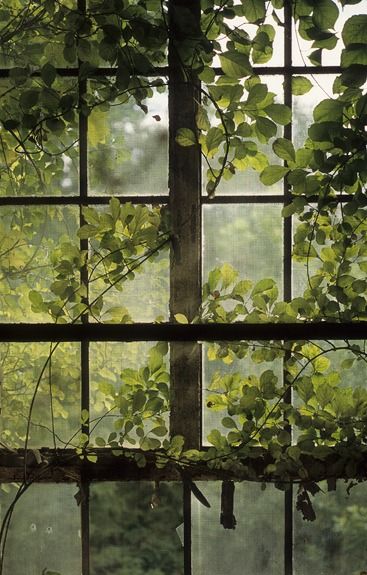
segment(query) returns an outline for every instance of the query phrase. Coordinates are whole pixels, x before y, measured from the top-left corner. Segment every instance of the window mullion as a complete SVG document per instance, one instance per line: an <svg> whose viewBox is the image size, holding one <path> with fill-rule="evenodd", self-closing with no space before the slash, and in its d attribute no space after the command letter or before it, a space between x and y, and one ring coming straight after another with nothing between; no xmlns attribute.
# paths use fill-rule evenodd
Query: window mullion
<svg viewBox="0 0 367 575"><path fill-rule="evenodd" d="M83 206L87 205L88 197L88 119L85 113L83 103L87 93L87 79L78 79L79 101L79 172L80 226L86 223L82 211ZM82 467L80 486L82 493L80 508L81 526L82 573L82 575L89 575L90 571L90 531L89 527L90 523L89 504L89 482ZM81 371L81 410L85 411L89 413L90 407L90 387L89 364L89 340L81 341L81 363L80 367ZM88 294L88 271L87 260L81 269L80 280L85 292L81 301L88 306L89 301ZM88 239L80 239L80 251L88 253ZM86 0L78 0L78 10L86 14L87 6ZM87 421L83 416L83 422L81 431L89 436L89 418ZM88 309L82 316L82 324L89 324ZM82 62L78 61L78 72L81 63Z"/></svg>
<svg viewBox="0 0 367 575"><path fill-rule="evenodd" d="M284 6L284 63L285 67L284 84L284 103L292 110L292 75L291 71L292 63L292 4L286 2ZM293 575L293 487L291 483L284 495L284 575ZM292 220L291 216L284 219L283 238L283 285L284 301L291 301L292 297ZM288 183L284 180L283 189L285 206L291 202L291 193ZM292 140L292 123L288 123L284 128L284 138ZM292 390L289 388L284 398L286 402L292 403ZM284 386L288 385L285 368L283 374L284 382ZM289 357L289 351L285 358L285 362ZM288 429L291 434L291 426Z"/></svg>
<svg viewBox="0 0 367 575"><path fill-rule="evenodd" d="M180 10L189 9L198 25L200 25L200 3L195 0L170 0L169 5L170 39L169 46L169 182L172 241L171 254L170 313L172 322L177 313L184 314L190 322L197 315L201 300L201 218L200 205L201 187L199 146L183 147L176 142L177 131L181 128L188 128L195 131L195 115L200 94L197 82L191 78L189 69L185 69L177 47L184 36L180 26ZM200 345L195 342L172 343L170 350L171 366L171 418L170 423L171 435L184 435L186 447L199 447L201 440L201 409L200 394L201 354Z"/></svg>

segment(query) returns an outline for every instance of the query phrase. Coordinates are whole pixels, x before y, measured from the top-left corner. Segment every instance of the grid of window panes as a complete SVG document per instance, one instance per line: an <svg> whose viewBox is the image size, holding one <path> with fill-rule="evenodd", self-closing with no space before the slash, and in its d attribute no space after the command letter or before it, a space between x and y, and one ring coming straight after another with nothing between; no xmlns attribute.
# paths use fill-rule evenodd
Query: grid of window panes
<svg viewBox="0 0 367 575"><path fill-rule="evenodd" d="M44 342L37 323L48 322L89 325L91 334L96 323L166 322L177 313L186 313L191 320L198 306L198 291L212 269L225 265L238 271L238 276L255 283L265 277L275 281L286 301L305 286L305 269L291 262L292 221L281 217L281 209L290 200L286 183L265 188L251 169L221 184L213 200L204 195L205 174L192 173L200 163L200 151L179 149L174 142L180 106L194 120L194 91L176 93L173 81L170 91L154 85L146 113L131 99L108 108L96 107L88 117L81 113L71 124L65 136L35 146L34 155L17 157L16 178L0 181L2 268L0 310L2 323L35 323L35 341L0 343L3 378L2 441L14 448L27 446L37 459L37 448L77 449L81 430L98 446L110 448L121 429L121 413L128 413L130 404L120 401L120 416L114 413L122 382L153 379L152 399L161 401L158 415L143 423L132 433L124 427L124 447L142 446L141 439L155 429L186 431L192 446L208 445L207 435L219 419L208 406L208 392L216 367L207 345L191 342L166 344L162 342L84 341ZM212 505L210 511L200 505L185 486L183 512L181 487L176 484L99 482L90 484L87 472L80 477L64 477L65 484L42 484L36 479L14 509L4 569L6 573L38 574L56 571L87 575L95 573L220 574L225 571L242 572L246 557L246 573L301 573L322 568L324 574L346 571L343 562L352 549L358 549L352 536L340 545L345 522L353 521L359 530L364 523L365 508L359 499L347 502L339 492L320 505L321 527L311 533L293 514L293 492L270 489L260 496L260 486L244 483L236 488L237 531L223 531L219 521L219 483L200 483L200 488ZM282 135L300 146L306 137L304 127L316 103L330 93L335 68L332 61L316 69L305 65L305 47L292 34L291 13L279 10L285 33L279 35L272 60L255 71L277 96L277 101L293 108L293 123L285 127ZM80 98L90 91L103 93L109 81L113 83L115 74L80 81L76 76L77 65L67 70L56 43L52 48L61 73L54 88L66 98L78 88ZM171 255L166 231L161 225L169 207L185 258L181 266ZM314 87L306 98L291 95L291 79L296 73L309 77ZM151 234L156 234L156 244L149 249L145 235L133 248L129 242L140 221L149 222ZM6 98L9 71L17 62L2 56L1 92ZM14 496L14 487L5 484L0 504L3 520ZM19 541L26 541L27 570L17 550ZM187 170L187 181L181 190L174 170ZM194 239L187 232L192 224L188 215L193 206L196 211ZM60 304L67 281L75 289L65 304ZM2 140L5 159L13 163L11 143ZM280 381L284 375L281 359L272 366ZM365 558L362 552L356 555L356 569L363 570ZM247 364L239 368L261 375L258 367ZM164 358L154 379L156 357ZM110 254L124 250L124 262ZM81 252L88 255L79 275ZM129 401L139 405L139 395L130 394ZM187 198L188 183L196 182ZM89 420L81 419L84 410L89 412ZM95 227L94 237L86 226ZM186 160L194 158L195 167ZM181 544L185 543L185 561Z"/></svg>

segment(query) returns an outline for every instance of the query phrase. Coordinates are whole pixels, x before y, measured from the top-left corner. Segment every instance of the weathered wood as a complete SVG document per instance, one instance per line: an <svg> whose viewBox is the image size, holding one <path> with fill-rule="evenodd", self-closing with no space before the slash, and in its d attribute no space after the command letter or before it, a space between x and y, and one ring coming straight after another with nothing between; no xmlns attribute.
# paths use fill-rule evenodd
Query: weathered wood
<svg viewBox="0 0 367 575"><path fill-rule="evenodd" d="M188 32L182 28L181 9L191 13L193 24L189 33L195 34L195 25L200 28L200 3L195 0L170 0L169 5L169 26L170 30L169 47L169 174L170 212L172 231L171 255L170 308L171 322L177 313L184 314L190 322L198 313L201 301L201 169L199 145L187 147L180 146L176 140L178 129L188 128L196 132L195 117L200 96L199 87L185 69L179 54L178 44ZM200 399L201 353L200 346L194 342L172 343L170 351L171 403L170 431L172 435L184 435L186 447L199 447L201 440L201 403Z"/></svg>
<svg viewBox="0 0 367 575"><path fill-rule="evenodd" d="M223 323L193 324L188 325L171 323L161 324L136 323L132 324L75 324L71 325L63 324L0 324L0 341L4 342L71 341L173 341L181 341L194 342L199 341L284 340L333 339L337 340L352 339L364 339L367 335L367 322L361 321L342 323L324 321L323 322L287 323L259 324L239 323L227 324ZM175 304L176 309L180 309L179 305Z"/></svg>
<svg viewBox="0 0 367 575"><path fill-rule="evenodd" d="M121 451L121 455L114 455L107 449L98 447L92 452L98 455L96 464L81 458L72 450L55 450L43 448L36 457L32 450L27 453L27 480L39 483L46 482L80 482L81 478L85 481L182 481L183 477L179 467L175 462L169 462L163 467L157 467L156 463L157 453L145 451L146 463L145 467L139 467L133 457L138 450ZM337 448L323 461L308 455L301 455L299 461L287 460L284 464L286 471L286 480L283 472L282 481L273 473L267 473L267 466L275 462L269 454L261 456L256 451L256 457L241 458L242 468L233 471L229 470L211 469L203 463L194 463L185 466L184 476L193 481L208 480L260 481L280 483L301 482L299 470L303 466L303 475L307 474L307 481L320 481L326 479L367 480L367 458L365 452L353 453L349 459L344 451L338 453ZM0 482L21 482L24 478L24 450L10 452L0 449ZM353 461L353 477L351 477L350 465ZM43 463L37 463L40 454Z"/></svg>

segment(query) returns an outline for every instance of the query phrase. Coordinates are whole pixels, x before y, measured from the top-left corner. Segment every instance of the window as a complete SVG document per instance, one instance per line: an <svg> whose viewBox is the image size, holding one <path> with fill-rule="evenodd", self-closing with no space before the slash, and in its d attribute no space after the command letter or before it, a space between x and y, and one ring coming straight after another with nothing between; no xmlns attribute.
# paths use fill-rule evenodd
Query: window
<svg viewBox="0 0 367 575"><path fill-rule="evenodd" d="M202 575L232 572L301 574L316 568L326 574L346 571L351 552L355 559L354 572L365 572L363 486L351 487L365 478L367 389L365 385L366 253L365 137L366 109L365 15L361 3L264 0L232 2L174 0L160 1L47 0L43 3L5 0L2 10L0 87L1 339L2 391L1 434L1 573L59 574L130 573ZM336 483L337 478L346 479L350 500Z"/></svg>

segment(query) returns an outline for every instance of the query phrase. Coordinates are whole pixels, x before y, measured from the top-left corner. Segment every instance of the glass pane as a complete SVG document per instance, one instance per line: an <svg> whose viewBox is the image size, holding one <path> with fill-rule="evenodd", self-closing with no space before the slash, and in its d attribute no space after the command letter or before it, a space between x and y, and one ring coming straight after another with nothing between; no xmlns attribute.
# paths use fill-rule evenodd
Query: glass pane
<svg viewBox="0 0 367 575"><path fill-rule="evenodd" d="M337 2L335 5L339 10L339 15L330 33L330 37L320 41L314 40L306 40L301 37L298 28L298 24L293 29L293 65L298 66L305 66L310 65L309 57L315 50L324 46L330 43L330 49L324 48L322 51L321 62L323 66L338 66L340 63L340 58L341 52L344 47L343 41L341 35L344 24L353 14L360 14L366 12L366 7L363 1L358 0L350 3L354 5L343 4L341 9ZM317 29L313 28L310 35L317 33ZM306 25L309 24L306 17Z"/></svg>
<svg viewBox="0 0 367 575"><path fill-rule="evenodd" d="M262 76L261 81L268 89L264 96L263 100L246 105L246 101L249 96L249 92L245 90L243 100L244 114L239 114L240 119L237 123L238 134L236 147L231 149L228 157L225 171L216 191L216 195L223 195L227 194L240 195L283 194L283 183L280 181L270 186L262 184L259 177L260 173L268 163L279 164L279 158L274 154L271 144L273 139L282 135L281 127L273 122L273 131L269 126L272 122L267 117L262 125L260 121L253 122L253 113L264 108L265 97L268 92L273 93L275 103L283 103L283 77L278 75L272 76ZM207 195L205 189L211 170L221 170L225 150L223 145L213 159L209 158L203 162L203 194ZM214 110L208 108L208 115L212 125L221 125ZM233 168L227 169L230 163L236 168L236 173L232 176ZM220 90L220 78L218 84ZM272 102L268 101L266 105Z"/></svg>
<svg viewBox="0 0 367 575"><path fill-rule="evenodd" d="M322 63L324 66L329 65L338 65L341 52L344 47L344 44L341 35L345 22L352 16L355 14L366 14L366 3L360 2L355 5L343 5L343 9L339 11L339 16L336 22L334 27L335 31L335 35L337 39L337 43L336 47L332 50L323 50Z"/></svg>
<svg viewBox="0 0 367 575"><path fill-rule="evenodd" d="M38 322L54 320L68 321L75 318L74 307L77 312L79 282L79 242L76 236L79 218L77 207L28 206L30 207L0 207L0 248L1 252L0 267L0 322Z"/></svg>
<svg viewBox="0 0 367 575"><path fill-rule="evenodd" d="M283 389L283 363L284 351L281 344L274 342L257 342L216 343L203 344L203 441L205 445L211 444L212 430L217 429L225 436L231 444L242 441L247 441L248 435L254 432L256 428L262 426L271 427L275 420L269 417L269 410L273 404L277 393L281 393ZM262 409L260 405L260 392L265 393L265 386L268 386L267 409ZM251 389L259 392L257 397L253 396L251 405ZM265 438L259 433L254 436L262 442ZM269 395L270 389L274 389L274 396ZM245 402L247 395L249 401L247 405ZM228 416L233 419L229 423Z"/></svg>
<svg viewBox="0 0 367 575"><path fill-rule="evenodd" d="M108 483L91 485L90 507L91 519L91 575L183 575L183 550L176 529L182 522L182 485L160 483L158 490L150 483L129 483Z"/></svg>
<svg viewBox="0 0 367 575"><path fill-rule="evenodd" d="M11 447L24 447L28 431L28 446L33 447L52 446L65 447L71 440L71 445L76 444L75 438L80 426L80 344L63 342L58 344L38 343L0 343L0 362L2 373L1 408L1 421L0 427L2 444Z"/></svg>
<svg viewBox="0 0 367 575"><path fill-rule="evenodd" d="M347 340L335 341L257 341L217 342L205 345L203 399L204 443L212 445L221 452L227 449L230 454L240 447L247 455L251 447L260 446L272 454L281 466L282 452L294 442L299 447L288 453L291 459L307 454L321 459L319 474L324 474L325 458L331 454L331 447L352 443L357 451L365 442L365 408L367 400L366 373L366 341ZM292 436L286 427L292 426ZM289 403L292 395L293 404ZM284 305L292 307L292 303Z"/></svg>
<svg viewBox="0 0 367 575"><path fill-rule="evenodd" d="M163 342L157 343L136 342L132 343L91 343L90 353L91 361L90 367L91 379L91 432L98 446L108 444L113 447L123 446L138 446L144 449L152 449L160 447L168 432L169 402L169 369L168 344Z"/></svg>
<svg viewBox="0 0 367 575"><path fill-rule="evenodd" d="M145 101L146 110L138 106L131 97L122 103L117 102L106 111L101 107L95 108L89 118L89 179L91 194L139 195L163 195L168 194L168 111L167 93L160 93L155 90L152 97Z"/></svg>
<svg viewBox="0 0 367 575"><path fill-rule="evenodd" d="M271 313L272 305L277 298L282 298L282 229L281 206L271 205L206 205L203 210L203 229L204 233L203 266L204 281L209 282L204 288L204 319L213 319L209 311L215 303L218 321L232 321L245 318L251 321L249 313L262 302L252 299L264 289L271 290L268 301L261 311L266 315ZM256 284L261 280L266 280L265 284ZM243 308L236 308L236 304L241 304ZM232 317L235 308L239 311Z"/></svg>
<svg viewBox="0 0 367 575"><path fill-rule="evenodd" d="M237 522L235 530L226 529L220 524L221 506L221 483L197 483L200 489L211 504L211 509L204 507L193 497L192 502L192 527L193 575L222 575L226 573L249 575L283 575L283 545L284 531L282 518L284 494L271 487L262 492L260 485L245 483L235 484L234 512Z"/></svg>
<svg viewBox="0 0 367 575"><path fill-rule="evenodd" d="M169 285L169 237L165 229L164 208L136 205L125 203L120 205L116 199L114 205L111 201L109 210L99 210L90 207L83 210L88 225L84 228L91 237L88 264L89 296L91 316L94 320L112 323L125 323L133 321L149 322L168 319Z"/></svg>
<svg viewBox="0 0 367 575"><path fill-rule="evenodd" d="M354 202L343 204L334 202L321 210L314 205L310 204L303 217L295 219L295 228L292 263L294 296L308 300L308 317L329 318L340 321L364 320L367 300L366 259L365 241L367 228L366 217L366 208L354 206ZM305 317L304 311L300 316Z"/></svg>
<svg viewBox="0 0 367 575"><path fill-rule="evenodd" d="M300 96L293 96L293 141L296 149L304 145L305 140L308 136L308 130L313 121L313 110L319 102L325 99L333 98L333 94L332 85L336 76L330 75L313 74L303 76L311 82L312 86L311 90L305 94Z"/></svg>
<svg viewBox="0 0 367 575"><path fill-rule="evenodd" d="M9 530L4 557L4 575L38 575L51 572L70 575L80 575L81 568L80 511L74 497L78 490L77 486L66 484L61 485L33 484L25 492L16 503ZM1 519L3 520L16 492L15 488L11 486L9 493L2 492L0 499L0 505Z"/></svg>
<svg viewBox="0 0 367 575"><path fill-rule="evenodd" d="M331 447L337 445L354 444L357 451L358 445L365 442L365 403L367 399L366 377L367 373L366 356L366 341L345 340L347 341L318 341L293 343L290 360L286 363L287 379L292 388L295 412L291 417L294 423L293 436L302 450L317 457L320 451L321 460L329 452L324 446Z"/></svg>
<svg viewBox="0 0 367 575"><path fill-rule="evenodd" d="M284 26L278 24L284 22L284 13L283 9L274 10L268 11L264 21L264 25L259 28L253 24L246 24L245 29L251 38L254 38L254 47L252 51L252 62L254 66L282 66L284 62ZM267 46L268 41L264 35L272 37L274 34L272 56L268 59L269 50ZM243 25L243 19L240 26Z"/></svg>
<svg viewBox="0 0 367 575"><path fill-rule="evenodd" d="M294 519L295 527L294 555L295 559L295 575L307 575L311 573L317 573L321 575L344 575L348 573L365 574L367 561L367 549L365 544L367 511L366 498L366 485L360 484L352 488L348 496L346 489L347 483L339 481L335 491L329 492L326 484L319 485L323 491L311 497L316 517L314 522L304 521L299 511L295 511Z"/></svg>
<svg viewBox="0 0 367 575"><path fill-rule="evenodd" d="M50 26L50 19L42 4L28 0L2 0L1 7L1 22L2 42L0 56L0 66L5 67L34 65L38 68L50 60L54 66L66 67L77 63L76 43L71 45L69 36L69 50L64 50L65 44L65 23L63 19L72 9L76 9L76 0L65 0L58 2L54 9L59 15L59 26Z"/></svg>
<svg viewBox="0 0 367 575"><path fill-rule="evenodd" d="M10 123L11 129L0 128L0 196L42 196L76 195L78 191L78 169L79 165L78 154L78 118L76 111L78 101L76 81L56 79L51 87L40 86L40 82L35 80L29 81L27 85L15 86L7 79L1 79L0 84L0 115L5 124Z"/></svg>

